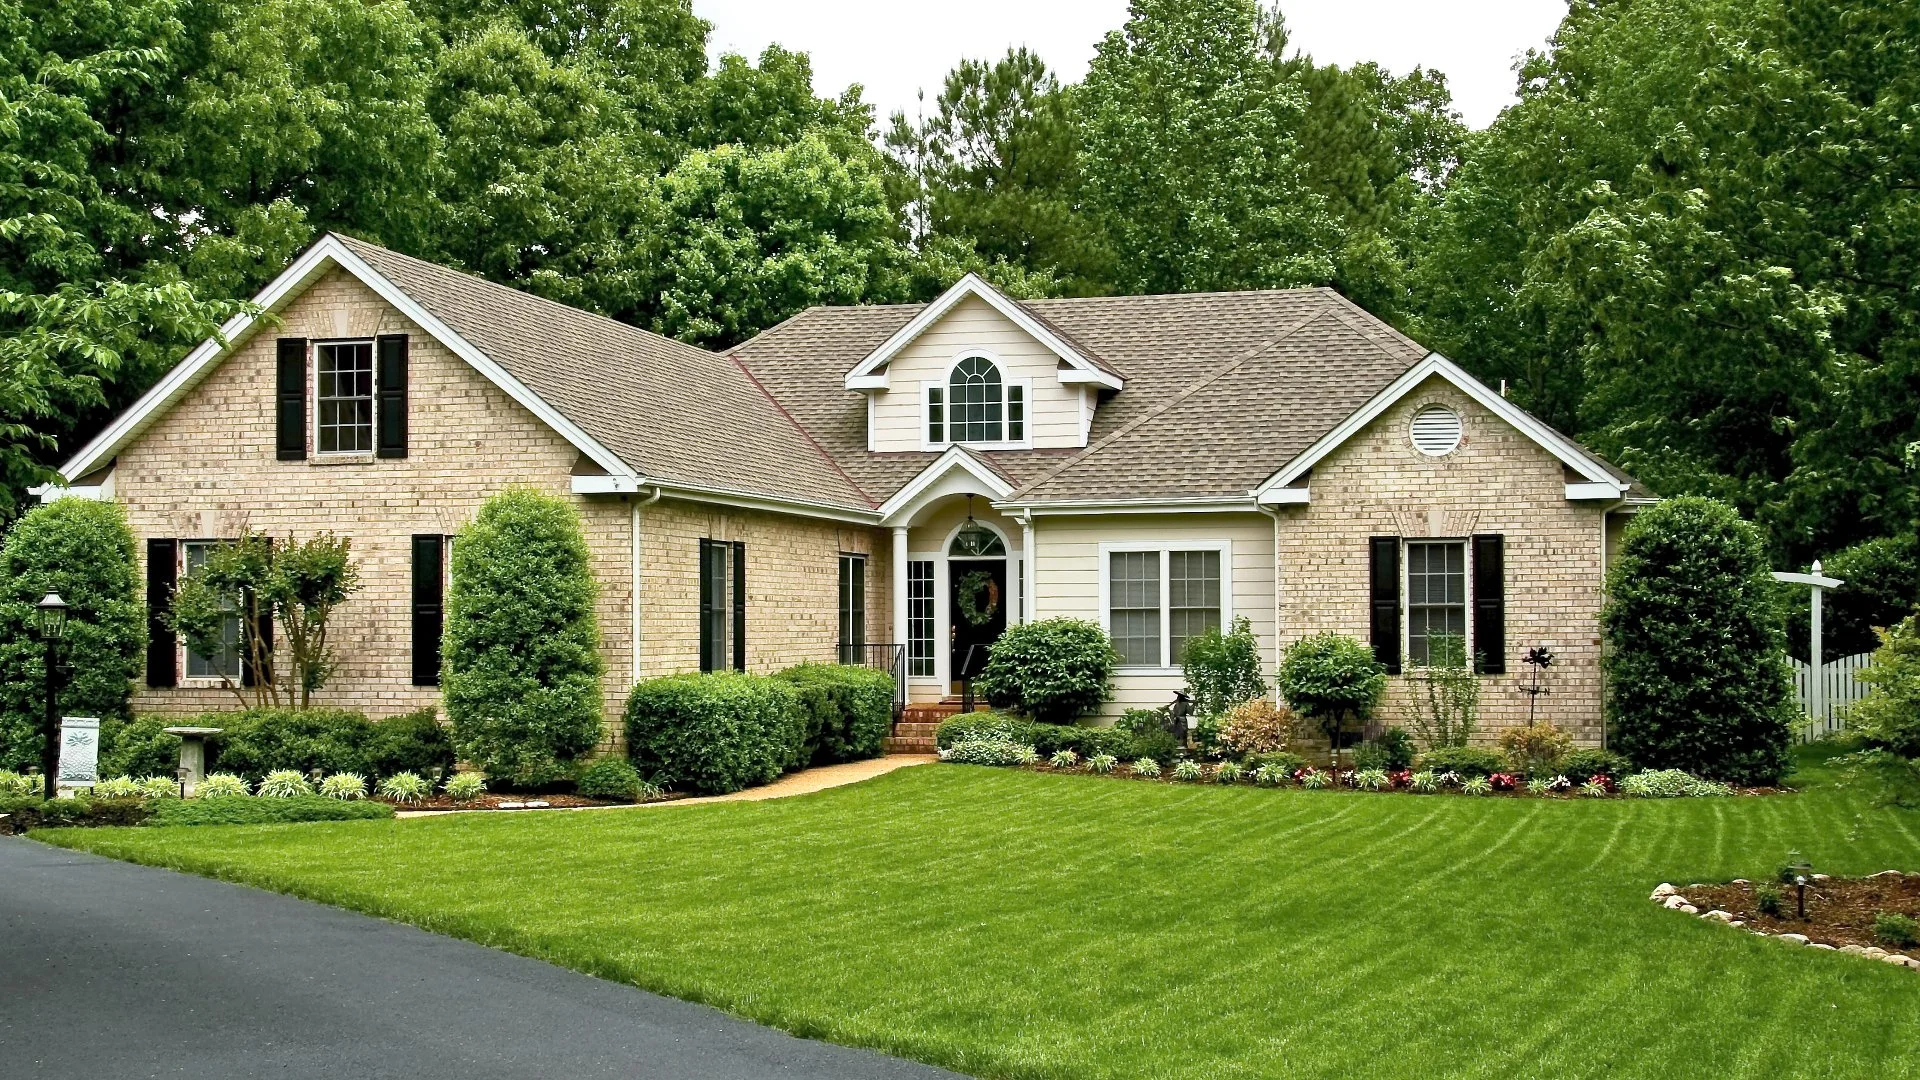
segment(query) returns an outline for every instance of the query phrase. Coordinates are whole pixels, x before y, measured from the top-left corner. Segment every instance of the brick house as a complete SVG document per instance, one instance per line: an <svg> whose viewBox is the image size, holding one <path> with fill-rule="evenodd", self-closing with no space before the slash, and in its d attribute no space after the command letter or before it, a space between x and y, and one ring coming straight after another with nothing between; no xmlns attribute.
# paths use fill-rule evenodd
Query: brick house
<svg viewBox="0 0 1920 1080"><path fill-rule="evenodd" d="M923 708L950 698L1007 623L1068 614L1101 622L1123 658L1109 710L1166 703L1182 684L1177 657L1189 635L1247 616L1272 667L1288 641L1324 629L1367 639L1393 671L1387 714L1411 707L1406 670L1424 662L1436 634L1459 634L1481 659L1483 732L1526 716L1518 656L1543 643L1558 655L1544 712L1589 744L1600 737L1599 614L1606 565L1625 518L1648 499L1630 478L1328 289L1017 301L970 275L929 304L808 309L722 355L342 236L326 235L255 298L271 318L236 318L71 459L42 497L115 498L141 540L153 623L138 711L184 714L229 706L237 655L195 656L158 621L174 585L214 545L250 530L300 538L326 529L351 539L364 587L336 616L337 672L318 700L379 715L436 703L446 546L489 494L520 484L567 496L579 510L596 569L610 741L628 688L640 677L717 668L771 671L803 660L881 663L903 674L906 699Z"/></svg>

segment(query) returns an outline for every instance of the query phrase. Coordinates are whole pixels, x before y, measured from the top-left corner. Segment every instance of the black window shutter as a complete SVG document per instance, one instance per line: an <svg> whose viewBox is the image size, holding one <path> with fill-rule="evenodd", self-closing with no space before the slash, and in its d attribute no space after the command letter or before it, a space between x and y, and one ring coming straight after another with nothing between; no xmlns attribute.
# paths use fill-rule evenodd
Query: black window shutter
<svg viewBox="0 0 1920 1080"><path fill-rule="evenodd" d="M711 540L701 539L699 543L699 584L700 670L705 673L715 670L714 656L716 643L714 632L715 596L717 579L714 562L717 546Z"/></svg>
<svg viewBox="0 0 1920 1080"><path fill-rule="evenodd" d="M176 539L147 539L147 623L148 635L146 665L146 684L150 687L173 687L178 685L178 656L175 636L167 621L178 574L178 551Z"/></svg>
<svg viewBox="0 0 1920 1080"><path fill-rule="evenodd" d="M745 550L743 542L736 542L731 545L732 550L733 602L733 666L740 671L746 671L746 599Z"/></svg>
<svg viewBox="0 0 1920 1080"><path fill-rule="evenodd" d="M279 338L277 355L276 436L277 460L304 460L307 455L307 338Z"/></svg>
<svg viewBox="0 0 1920 1080"><path fill-rule="evenodd" d="M243 686L256 686L264 679L269 684L272 679L272 656L274 644L274 621L270 604L242 627L242 640L240 649L241 681ZM256 672L253 660L253 643L256 639L260 644L262 670ZM252 606L253 600L248 598L248 607Z"/></svg>
<svg viewBox="0 0 1920 1080"><path fill-rule="evenodd" d="M1482 674L1506 674L1504 608L1504 537L1499 534L1477 534L1472 537L1473 566L1473 626L1477 666Z"/></svg>
<svg viewBox="0 0 1920 1080"><path fill-rule="evenodd" d="M416 686L436 686L440 684L442 634L444 626L444 565L445 540L441 534L414 534L412 540L412 683Z"/></svg>
<svg viewBox="0 0 1920 1080"><path fill-rule="evenodd" d="M1399 674L1402 668L1400 642L1400 538L1393 536L1370 537L1370 639L1376 658L1385 665L1388 674Z"/></svg>
<svg viewBox="0 0 1920 1080"><path fill-rule="evenodd" d="M403 458L407 456L408 432L408 335L381 335L377 340L377 456L381 458Z"/></svg>

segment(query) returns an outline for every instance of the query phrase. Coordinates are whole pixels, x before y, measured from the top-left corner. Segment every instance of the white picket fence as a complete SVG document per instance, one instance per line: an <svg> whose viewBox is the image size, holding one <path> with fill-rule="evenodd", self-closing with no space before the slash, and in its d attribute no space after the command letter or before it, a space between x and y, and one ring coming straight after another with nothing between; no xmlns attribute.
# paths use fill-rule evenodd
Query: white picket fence
<svg viewBox="0 0 1920 1080"><path fill-rule="evenodd" d="M1845 729L1846 713L1850 706L1867 695L1868 685L1857 678L1858 673L1869 665L1872 653L1862 653L1823 663L1817 676L1824 693L1824 715L1815 716L1813 704L1816 674L1808 663L1791 659L1796 691L1803 713L1809 718L1802 732L1802 741L1812 741Z"/></svg>

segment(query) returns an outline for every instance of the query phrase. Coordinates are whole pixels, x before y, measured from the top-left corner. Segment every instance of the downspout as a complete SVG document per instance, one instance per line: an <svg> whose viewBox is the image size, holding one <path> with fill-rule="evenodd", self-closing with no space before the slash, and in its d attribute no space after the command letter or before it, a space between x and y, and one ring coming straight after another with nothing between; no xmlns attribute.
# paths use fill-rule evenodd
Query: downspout
<svg viewBox="0 0 1920 1080"><path fill-rule="evenodd" d="M1599 595L1600 605L1603 610L1607 597L1608 555L1608 522L1611 513L1625 505L1629 500L1624 496L1611 504L1602 507L1600 512L1599 549L1600 582ZM1603 670L1601 675L1602 711L1600 722L1600 750L1608 750L1609 742L1606 715L1606 689ZM1606 648L1604 637L1599 636L1602 657ZM1599 611L1595 611L1598 622Z"/></svg>
<svg viewBox="0 0 1920 1080"><path fill-rule="evenodd" d="M1022 577L1023 608L1021 623L1037 621L1037 597L1034 589L1037 578L1037 557L1035 549L1035 532L1031 507L1023 508L1018 520L1022 527L1022 546L1023 554Z"/></svg>
<svg viewBox="0 0 1920 1080"><path fill-rule="evenodd" d="M630 680L629 689L640 681L642 651L641 646L642 550L641 507L650 506L662 498L662 488L655 486L650 496L643 500L630 499L631 551L630 653Z"/></svg>
<svg viewBox="0 0 1920 1080"><path fill-rule="evenodd" d="M1273 520L1271 563L1273 575L1273 646L1272 669L1277 684L1277 675L1281 660L1281 586L1279 556L1280 542L1280 519L1279 510L1256 503L1256 508ZM1274 694L1278 695L1277 685Z"/></svg>

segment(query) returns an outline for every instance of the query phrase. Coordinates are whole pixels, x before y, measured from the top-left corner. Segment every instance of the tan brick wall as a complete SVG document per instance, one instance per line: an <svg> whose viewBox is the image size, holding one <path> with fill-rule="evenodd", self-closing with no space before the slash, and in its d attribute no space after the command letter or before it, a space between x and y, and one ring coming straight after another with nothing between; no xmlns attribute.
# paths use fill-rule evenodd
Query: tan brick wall
<svg viewBox="0 0 1920 1080"><path fill-rule="evenodd" d="M139 537L230 538L248 529L301 539L327 529L351 540L362 588L337 614L333 632L339 668L316 702L385 716L439 702L438 688L411 686L411 535L458 532L491 493L519 484L566 496L578 453L571 445L352 277L337 270L308 289L281 314L283 324L243 346L118 456L113 485ZM664 500L642 510L642 671L648 675L697 669L697 539L701 534L748 543L749 655L754 670L771 670L802 659L832 660L837 642L837 552L875 551L869 570L870 637L883 641L887 614L885 550L869 529ZM275 461L274 402L276 337L366 337L382 333L410 334L408 458L342 461ZM632 496L570 497L579 510L599 588L597 610L603 647L609 746L632 678ZM215 685L152 689L138 684L136 710L180 716L235 707L235 696Z"/></svg>
<svg viewBox="0 0 1920 1080"><path fill-rule="evenodd" d="M1507 675L1482 677L1479 742L1493 743L1502 729L1526 722L1529 698L1517 688L1531 673L1518 659L1529 647L1547 643L1559 660L1542 681L1552 691L1539 699L1539 712L1587 745L1598 745L1601 733L1601 687L1597 617L1602 597L1601 506L1565 499L1563 467L1535 443L1438 377L1422 385L1314 468L1309 506L1282 508L1278 557L1282 645L1326 629L1367 640L1369 626L1368 537L1377 536L1463 538L1479 532L1505 535ZM1424 456L1411 445L1407 426L1418 409L1432 402L1447 405L1462 414L1465 434L1460 448L1441 459ZM1416 700L1409 679L1394 677L1380 715L1389 723L1407 724Z"/></svg>

